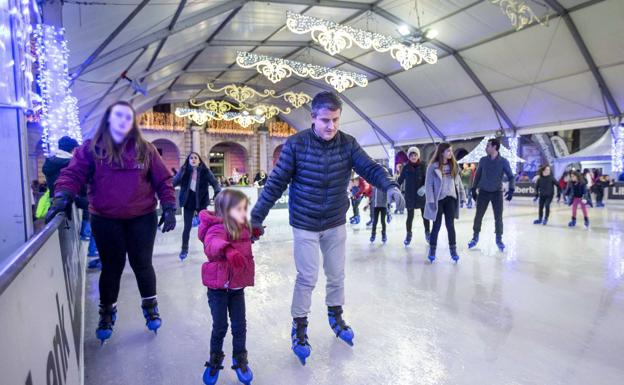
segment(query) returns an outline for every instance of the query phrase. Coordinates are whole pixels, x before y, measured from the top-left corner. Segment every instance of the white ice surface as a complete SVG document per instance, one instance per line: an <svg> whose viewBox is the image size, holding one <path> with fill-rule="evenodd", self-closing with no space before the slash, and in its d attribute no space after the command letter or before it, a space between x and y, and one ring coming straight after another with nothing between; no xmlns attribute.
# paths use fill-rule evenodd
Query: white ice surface
<svg viewBox="0 0 624 385"><path fill-rule="evenodd" d="M506 253L496 251L491 210L486 215L480 243L475 250L467 250L474 210L463 209L457 225L460 262L454 266L448 256L446 230L441 231L437 261L432 265L426 262L422 223L417 213L414 223L414 241L408 249L403 246L405 216L395 215L388 231L388 245L370 244L364 223L348 228L345 318L355 332L354 348L336 339L328 325L325 312L323 273L315 291L308 335L314 351L303 368L290 349L290 304L295 273L292 255L292 235L285 210L272 211L266 223L267 236L254 246L257 286L246 289L249 361L255 377L253 384L281 385L300 384L367 384L400 385L422 384L551 385L624 384L624 233L624 212L623 208L591 209L592 229L568 229L569 207L554 204L549 226L532 225L537 208L527 200L516 200L504 208ZM182 263L177 257L181 234L180 225L173 233L158 234L154 262L158 280L158 294L163 325L157 336L145 329L136 282L128 264L123 275L117 322L112 338L102 347L94 334L97 323L97 272L88 273L85 329L86 385L125 384L202 384L203 363L208 359L211 318L200 276L201 263L205 260L194 228L190 257ZM226 360L218 384L238 384L234 372L230 368L231 336L225 342Z"/></svg>

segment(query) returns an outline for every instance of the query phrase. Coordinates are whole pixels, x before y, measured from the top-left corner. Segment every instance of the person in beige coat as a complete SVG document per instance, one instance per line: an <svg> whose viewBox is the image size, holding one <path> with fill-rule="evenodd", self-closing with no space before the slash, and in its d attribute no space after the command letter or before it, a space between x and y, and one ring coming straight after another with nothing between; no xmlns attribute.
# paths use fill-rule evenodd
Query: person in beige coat
<svg viewBox="0 0 624 385"><path fill-rule="evenodd" d="M454 225L454 220L459 218L460 203L463 204L466 200L466 195L462 183L458 164L454 156L452 147L450 143L443 142L439 144L427 168L425 184L426 203L424 213L424 218L434 221L429 242L430 246L428 258L432 263L435 259L438 235L440 230L443 215L448 234L450 254L452 258L456 263L459 259L456 248L456 237Z"/></svg>

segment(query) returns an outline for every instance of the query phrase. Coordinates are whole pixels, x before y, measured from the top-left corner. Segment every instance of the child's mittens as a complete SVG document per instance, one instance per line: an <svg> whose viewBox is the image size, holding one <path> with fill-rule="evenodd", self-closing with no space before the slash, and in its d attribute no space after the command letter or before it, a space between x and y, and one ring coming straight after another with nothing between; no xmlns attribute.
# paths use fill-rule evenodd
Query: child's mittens
<svg viewBox="0 0 624 385"><path fill-rule="evenodd" d="M245 263L245 258L239 251L232 247L227 247L225 255L227 260L229 264L233 267L237 269L244 267Z"/></svg>

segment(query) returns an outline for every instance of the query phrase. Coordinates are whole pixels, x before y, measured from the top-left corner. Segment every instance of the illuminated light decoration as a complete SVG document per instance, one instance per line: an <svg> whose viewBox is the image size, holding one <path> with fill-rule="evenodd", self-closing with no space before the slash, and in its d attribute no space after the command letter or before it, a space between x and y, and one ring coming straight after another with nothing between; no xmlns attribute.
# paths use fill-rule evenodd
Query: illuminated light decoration
<svg viewBox="0 0 624 385"><path fill-rule="evenodd" d="M518 141L519 141L518 137L514 134L513 136L509 136L508 138L509 150L514 156L513 157L509 159L510 166L512 171L515 173L517 172L518 156Z"/></svg>
<svg viewBox="0 0 624 385"><path fill-rule="evenodd" d="M296 133L297 131L287 123L281 121L273 120L268 123L269 136L274 137L287 137Z"/></svg>
<svg viewBox="0 0 624 385"><path fill-rule="evenodd" d="M234 121L242 127L247 128L253 124L257 123L261 124L265 122L265 117L261 115L250 114L248 111L244 111L239 113L235 112L230 112L223 114L222 119L226 121Z"/></svg>
<svg viewBox="0 0 624 385"><path fill-rule="evenodd" d="M210 112L213 112L215 117L223 114L232 110L236 110L240 111L245 107L241 106L236 106L233 104L223 100L218 100L211 99L201 102L197 102L194 100L189 101L190 105L194 107L203 107Z"/></svg>
<svg viewBox="0 0 624 385"><path fill-rule="evenodd" d="M181 108L176 108L175 113L174 111L175 116L183 118L188 118L195 123L199 125L203 125L209 121L213 119L216 114L214 112L203 109Z"/></svg>
<svg viewBox="0 0 624 385"><path fill-rule="evenodd" d="M39 24L35 29L33 33L39 73L37 77L37 81L41 92L41 125L43 129L42 139L44 154L49 157L56 152L59 139L64 136L69 136L82 143L81 129L79 123L77 101L69 89L68 58L69 53L64 36L64 30L52 26Z"/></svg>
<svg viewBox="0 0 624 385"><path fill-rule="evenodd" d="M258 91L251 87L245 85L243 86L239 86L235 84L230 84L220 88L215 88L212 83L207 83L207 89L214 93L223 93L240 104L242 104L254 97L268 97L285 100L295 108L299 108L305 104L310 103L312 97L303 92L299 92L289 91L276 96L275 90L265 89L262 92Z"/></svg>
<svg viewBox="0 0 624 385"><path fill-rule="evenodd" d="M2 74L0 78L0 87L1 103L7 106L11 106L23 109L32 109L36 94L32 92L34 78L32 70L35 59L32 53L32 43L31 38L33 30L31 23L30 0L0 0L0 18L3 22L0 26L0 62L2 62ZM5 75L12 77L14 72L16 82L6 81ZM34 11L38 13L38 6L33 6Z"/></svg>
<svg viewBox="0 0 624 385"><path fill-rule="evenodd" d="M224 92L224 94L230 97L239 103L243 103L254 96L263 97L275 96L275 91L266 89L262 92L258 92L258 91L248 86L238 86L234 84L227 85L221 88L215 88L211 83L207 83L207 88L212 92L217 93Z"/></svg>
<svg viewBox="0 0 624 385"><path fill-rule="evenodd" d="M256 115L260 115L266 117L264 118L269 119L279 114L280 113L284 114L288 114L292 111L289 107L284 110L276 106L264 104L259 104L255 108ZM243 111L246 112L248 111Z"/></svg>
<svg viewBox="0 0 624 385"><path fill-rule="evenodd" d="M618 125L613 127L612 128L612 147L611 151L612 161L612 171L618 173L624 172L624 125Z"/></svg>
<svg viewBox="0 0 624 385"><path fill-rule="evenodd" d="M389 52L394 59L398 61L403 68L407 70L423 62L434 64L438 61L437 49L426 47L418 43L406 44L393 37L356 28L347 25L343 25L327 20L288 11L286 25L292 33L305 34L310 32L313 40L321 45L330 55L334 55L344 50L352 47L354 43L362 49L373 49L379 53ZM400 34L409 35L409 28L402 26Z"/></svg>
<svg viewBox="0 0 624 385"><path fill-rule="evenodd" d="M539 23L540 25L547 26L548 24L549 15L546 15L542 21L525 1L517 0L490 0L491 3L495 5L499 5L502 11L508 18L514 28L518 31L533 23Z"/></svg>
<svg viewBox="0 0 624 385"><path fill-rule="evenodd" d="M287 102L297 109L308 103L312 100L311 96L307 95L306 93L302 92L297 93L292 91L283 93L282 95L276 96L283 98Z"/></svg>
<svg viewBox="0 0 624 385"><path fill-rule="evenodd" d="M160 131L165 131L184 132L187 127L186 119L175 114L150 111L148 111L139 115L138 120L138 124L141 129Z"/></svg>
<svg viewBox="0 0 624 385"><path fill-rule="evenodd" d="M295 74L303 78L322 79L339 92L342 92L348 88L355 86L364 87L368 85L368 80L366 76L362 74L330 68L296 61L239 51L237 55L236 63L243 68L256 68L257 72L261 74L274 83L276 83Z"/></svg>
<svg viewBox="0 0 624 385"><path fill-rule="evenodd" d="M471 152L459 160L458 163L478 163L481 158L487 156L486 149L487 143L489 139L493 139L495 136L485 136L482 140ZM515 153L505 147L506 146L501 145L500 148L499 153L511 163L513 162L518 163L524 163L525 160L517 156L517 148Z"/></svg>

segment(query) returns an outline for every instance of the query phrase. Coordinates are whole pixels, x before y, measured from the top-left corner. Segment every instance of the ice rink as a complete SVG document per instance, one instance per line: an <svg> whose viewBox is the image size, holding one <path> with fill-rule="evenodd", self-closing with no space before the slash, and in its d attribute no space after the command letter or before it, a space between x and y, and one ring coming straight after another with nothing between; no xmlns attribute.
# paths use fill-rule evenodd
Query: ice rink
<svg viewBox="0 0 624 385"><path fill-rule="evenodd" d="M451 263L444 226L439 240L438 259L432 266L426 259L426 249L419 213L414 220L414 241L410 247L403 247L405 215L394 215L388 230L388 244L369 244L370 233L363 224L348 226L345 319L355 332L354 348L337 339L329 328L326 315L323 273L315 291L308 333L313 351L304 368L290 350L290 304L295 273L292 255L292 231L288 225L287 210L273 210L266 221L266 236L254 246L256 266L256 286L246 289L249 361L254 373L254 384L278 385L313 384L359 385L464 384L614 385L624 383L624 208L590 209L591 229L569 228L570 208L554 203L549 226L533 225L537 209L531 201L518 199L506 205L504 217L506 250L503 254L495 248L491 210L486 215L480 243L474 250L467 250L475 210L462 210L457 224L460 264ZM112 338L102 347L93 333L97 325L97 272L88 273L85 324L85 382L89 385L122 384L202 384L203 363L208 359L211 320L205 290L200 278L200 268L205 259L193 228L190 257L182 263L178 258L181 235L181 216L175 232L158 235L154 260L158 281L158 294L163 325L157 335L147 331L140 308L140 300L134 277L128 263L123 277L116 324ZM231 335L225 341L226 360L218 384L237 384L235 373L231 369Z"/></svg>

